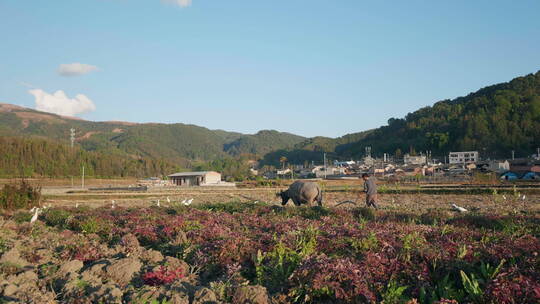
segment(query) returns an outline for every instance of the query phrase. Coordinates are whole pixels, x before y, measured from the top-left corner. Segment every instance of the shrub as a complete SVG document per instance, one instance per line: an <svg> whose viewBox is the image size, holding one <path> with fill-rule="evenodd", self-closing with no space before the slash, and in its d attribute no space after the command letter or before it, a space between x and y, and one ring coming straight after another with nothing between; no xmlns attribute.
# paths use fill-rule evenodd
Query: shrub
<svg viewBox="0 0 540 304"><path fill-rule="evenodd" d="M20 224L22 223L29 222L31 219L33 215L34 214L24 211L20 212L18 212L13 215L13 219L16 223Z"/></svg>
<svg viewBox="0 0 540 304"><path fill-rule="evenodd" d="M96 218L92 217L90 217L80 223L80 228L82 232L90 234L99 232L101 228L100 226L101 226L99 222Z"/></svg>
<svg viewBox="0 0 540 304"><path fill-rule="evenodd" d="M296 233L296 239L293 248L287 247L282 241L278 242L270 252L264 253L258 252L255 263L255 270L258 283L265 286L271 291L284 290L290 276L296 269L302 260L315 253L317 244L316 238L319 232L313 227L308 227L307 229Z"/></svg>
<svg viewBox="0 0 540 304"><path fill-rule="evenodd" d="M420 223L424 224L425 225L437 225L444 224L447 218L447 216L443 211L439 210L429 210L428 212L424 213L420 216Z"/></svg>
<svg viewBox="0 0 540 304"><path fill-rule="evenodd" d="M293 288L290 294L294 299L295 302L319 302L316 300L335 300L356 303L373 303L377 300L375 294L370 290L368 281L369 275L362 266L347 258L337 258L331 259L322 254L321 256L309 258L292 274L291 280L297 287Z"/></svg>
<svg viewBox="0 0 540 304"><path fill-rule="evenodd" d="M351 243L352 247L359 253L363 253L370 250L374 250L378 248L379 242L375 233L374 232L370 232L368 236L364 238L360 239L353 238Z"/></svg>
<svg viewBox="0 0 540 304"><path fill-rule="evenodd" d="M67 228L67 222L70 215L71 214L67 211L62 209L52 209L47 211L44 215L44 220L47 225L64 229L65 228Z"/></svg>
<svg viewBox="0 0 540 304"><path fill-rule="evenodd" d="M317 220L324 216L327 216L332 214L330 209L324 207L318 206L308 207L310 206L300 206L302 207L292 208L287 210L286 212L287 216L291 217L292 216L299 216L306 219Z"/></svg>
<svg viewBox="0 0 540 304"><path fill-rule="evenodd" d="M391 280L388 284L386 289L384 293L381 295L382 299L381 303L388 304L399 304L404 303L408 300L407 299L403 294L408 287L406 286L399 286L397 282L395 280Z"/></svg>
<svg viewBox="0 0 540 304"><path fill-rule="evenodd" d="M370 208L366 207L359 207L352 210L354 216L359 218L371 221L375 219L375 215L374 211Z"/></svg>
<svg viewBox="0 0 540 304"><path fill-rule="evenodd" d="M24 180L21 180L21 182L17 184L8 184L4 186L0 192L0 208L7 210L28 209L39 206L41 198L41 187L34 187Z"/></svg>
<svg viewBox="0 0 540 304"><path fill-rule="evenodd" d="M176 280L184 277L184 269L180 267L172 270L170 270L163 266L161 266L158 270L145 273L142 278L145 284L152 286L158 286L171 283Z"/></svg>
<svg viewBox="0 0 540 304"><path fill-rule="evenodd" d="M208 203L197 205L195 208L202 210L206 210L216 212L226 212L231 214L236 213L240 213L249 210L253 209L254 205L253 203L238 202L234 202L214 203Z"/></svg>

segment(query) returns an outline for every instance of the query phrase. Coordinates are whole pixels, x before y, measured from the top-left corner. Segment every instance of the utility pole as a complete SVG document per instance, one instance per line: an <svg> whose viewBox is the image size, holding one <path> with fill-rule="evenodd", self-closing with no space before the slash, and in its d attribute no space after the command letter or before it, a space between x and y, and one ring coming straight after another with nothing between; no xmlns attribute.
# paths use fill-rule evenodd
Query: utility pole
<svg viewBox="0 0 540 304"><path fill-rule="evenodd" d="M70 134L71 148L75 147L74 146L75 136L75 131L77 131L73 128L70 129Z"/></svg>
<svg viewBox="0 0 540 304"><path fill-rule="evenodd" d="M323 154L324 175L324 179L326 179L327 168L326 163L326 153Z"/></svg>
<svg viewBox="0 0 540 304"><path fill-rule="evenodd" d="M540 148L537 148L537 159L540 160Z"/></svg>
<svg viewBox="0 0 540 304"><path fill-rule="evenodd" d="M85 172L85 168L83 164L82 169L82 188L84 188L84 184Z"/></svg>
<svg viewBox="0 0 540 304"><path fill-rule="evenodd" d="M515 151L514 150L510 151L512 152L512 160L515 160Z"/></svg>
<svg viewBox="0 0 540 304"><path fill-rule="evenodd" d="M71 148L71 152L73 152L74 143L75 139L75 130L76 129L72 128L70 130L70 136ZM71 179L71 188L75 187L74 186L74 179L72 174Z"/></svg>

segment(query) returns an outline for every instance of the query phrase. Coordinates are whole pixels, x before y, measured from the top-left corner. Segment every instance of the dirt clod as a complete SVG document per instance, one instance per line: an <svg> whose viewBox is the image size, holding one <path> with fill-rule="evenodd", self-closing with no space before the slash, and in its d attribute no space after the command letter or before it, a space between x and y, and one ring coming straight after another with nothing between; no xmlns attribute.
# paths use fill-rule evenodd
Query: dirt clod
<svg viewBox="0 0 540 304"><path fill-rule="evenodd" d="M261 286L243 286L238 288L237 288L234 294L233 299L233 303L242 304L268 304L269 302L268 293L265 287Z"/></svg>

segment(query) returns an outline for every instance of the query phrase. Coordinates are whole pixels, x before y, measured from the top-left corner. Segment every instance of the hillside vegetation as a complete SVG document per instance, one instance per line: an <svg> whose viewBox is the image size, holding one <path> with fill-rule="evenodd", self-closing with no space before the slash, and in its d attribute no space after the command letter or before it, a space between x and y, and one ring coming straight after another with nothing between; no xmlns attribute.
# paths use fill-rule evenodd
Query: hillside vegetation
<svg viewBox="0 0 540 304"><path fill-rule="evenodd" d="M140 124L117 122L94 122L65 117L6 104L0 104L0 136L44 138L68 145L70 127L77 130L77 144L81 151L95 152L99 155L114 155L129 163L135 160L165 160L175 166L190 168L195 166L220 169L226 162L234 176L240 176L238 167L245 173L245 164L232 165L235 161L262 159L262 164L279 166L281 157L286 157L288 163L300 164L313 161L322 162L322 155L325 151L330 159L358 159L364 155L365 147L371 146L374 155L393 154L399 157L407 152L431 150L434 156L442 156L453 150L477 150L485 157L507 157L513 149L519 157L532 154L540 143L540 71L508 82L486 87L464 97L442 101L408 114L403 118L390 118L386 126L363 132L349 134L338 138L317 137L307 138L288 133L266 130L250 135L183 124ZM40 161L29 159L31 163Z"/></svg>
<svg viewBox="0 0 540 304"><path fill-rule="evenodd" d="M0 177L64 177L81 175L82 166L85 166L85 175L91 177L136 177L159 176L179 170L179 167L163 160L148 158L132 158L120 155L82 150L76 147L72 149L67 145L57 143L52 141L40 139L29 139L9 137L0 137Z"/></svg>
<svg viewBox="0 0 540 304"><path fill-rule="evenodd" d="M308 139L292 148L274 152L265 156L264 163L277 165L281 156L285 156L290 162L299 163L306 160L322 161L322 152L329 152L329 157L341 159L358 158L363 157L366 146L371 146L374 155L389 153L399 156L410 151L423 151L430 150L434 156L442 156L453 150L477 150L485 157L508 157L511 150L516 150L516 155L525 156L534 153L540 142L540 72L516 78L509 82L486 87L468 95L451 100L444 100L410 113L403 118L389 118L388 125L370 131L352 134L335 139L317 137Z"/></svg>
<svg viewBox="0 0 540 304"><path fill-rule="evenodd" d="M517 154L522 155L532 154L540 142L540 72L517 78L509 82L487 87L469 95L451 100L440 101L431 107L426 107L409 114L403 119L390 119L387 126L379 128L363 139L340 153L344 155L357 155L363 151L364 147L370 145L377 152L393 152L397 150L408 151L411 147L417 150L431 150L435 153L441 155L453 150L477 150L486 156L499 157L509 156L511 150L515 150Z"/></svg>
<svg viewBox="0 0 540 304"><path fill-rule="evenodd" d="M213 130L193 125L179 124L158 124L152 123L140 124L117 122L95 122L76 119L38 111L7 104L0 104L0 136L44 138L67 144L69 144L70 128L76 128L76 142L83 150L122 155L126 157L164 159L184 167L189 167L195 162L201 162L249 154L256 158L274 150L290 147L304 140L301 136L269 130L261 131L253 135L249 135L219 130Z"/></svg>

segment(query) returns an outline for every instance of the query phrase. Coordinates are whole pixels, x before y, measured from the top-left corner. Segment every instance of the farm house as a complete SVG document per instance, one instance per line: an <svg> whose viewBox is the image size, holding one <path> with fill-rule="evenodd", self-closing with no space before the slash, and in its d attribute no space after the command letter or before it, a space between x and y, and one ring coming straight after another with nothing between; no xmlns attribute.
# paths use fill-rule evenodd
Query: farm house
<svg viewBox="0 0 540 304"><path fill-rule="evenodd" d="M187 187L194 186L200 186L217 185L221 184L221 173L213 171L201 171L199 172L183 172L172 174L168 176L170 180L174 185Z"/></svg>

